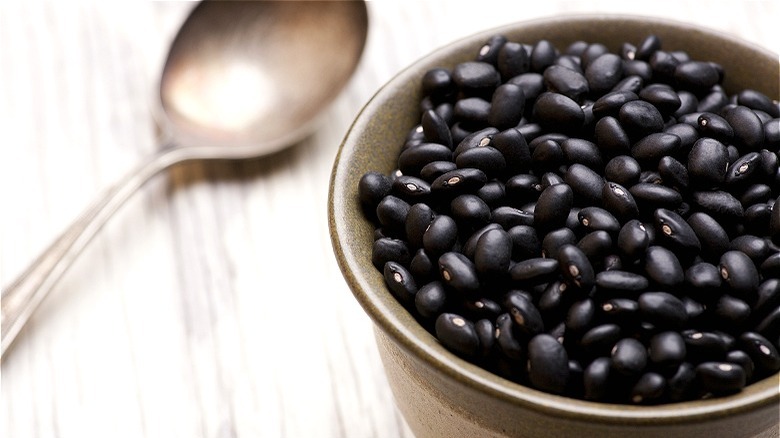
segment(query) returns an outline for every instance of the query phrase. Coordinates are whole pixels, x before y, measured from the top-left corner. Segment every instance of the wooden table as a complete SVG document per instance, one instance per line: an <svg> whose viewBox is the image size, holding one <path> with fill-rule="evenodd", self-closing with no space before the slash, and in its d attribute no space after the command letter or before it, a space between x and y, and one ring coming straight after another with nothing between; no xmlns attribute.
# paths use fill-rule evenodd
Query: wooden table
<svg viewBox="0 0 780 438"><path fill-rule="evenodd" d="M665 17L713 27L780 52L780 1L608 1L466 2L426 0L369 2L370 32L364 58L352 82L325 115L321 126L312 137L269 159L237 163L197 163L180 166L154 179L114 217L62 279L38 311L2 364L1 437L411 437L393 402L375 348L370 322L350 294L333 258L326 221L327 183L338 145L357 111L392 74L426 53L458 37L514 21L568 13L621 12ZM0 2L0 173L3 204L0 231L0 284L7 285L92 199L155 148L155 125L149 108L168 43L193 2Z"/></svg>

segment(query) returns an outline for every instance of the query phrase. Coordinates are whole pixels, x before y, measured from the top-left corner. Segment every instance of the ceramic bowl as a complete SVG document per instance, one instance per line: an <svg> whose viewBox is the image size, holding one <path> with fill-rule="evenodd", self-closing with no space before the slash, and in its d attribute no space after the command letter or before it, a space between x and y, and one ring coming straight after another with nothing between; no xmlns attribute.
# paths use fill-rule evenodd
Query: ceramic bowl
<svg viewBox="0 0 780 438"><path fill-rule="evenodd" d="M724 86L727 91L754 88L776 99L780 98L778 55L721 33L681 23L633 16L572 16L524 22L489 30L450 44L421 59L401 72L378 91L356 118L341 146L333 168L329 198L329 224L334 251L342 273L355 297L372 319L379 350L397 405L414 433L420 437L477 437L500 436L542 437L703 437L777 437L780 418L780 374L750 385L734 396L654 406L635 406L595 403L544 393L503 379L450 353L409 314L388 292L382 276L371 263L373 226L362 214L357 195L358 180L366 172L372 170L388 173L393 170L406 133L419 121L420 78L432 67L450 67L473 58L488 37L496 33L504 34L510 41L529 42L546 39L561 48L577 40L605 43L613 52L625 41L638 43L651 33L661 37L664 50L685 50L695 59L717 61L727 70Z"/></svg>

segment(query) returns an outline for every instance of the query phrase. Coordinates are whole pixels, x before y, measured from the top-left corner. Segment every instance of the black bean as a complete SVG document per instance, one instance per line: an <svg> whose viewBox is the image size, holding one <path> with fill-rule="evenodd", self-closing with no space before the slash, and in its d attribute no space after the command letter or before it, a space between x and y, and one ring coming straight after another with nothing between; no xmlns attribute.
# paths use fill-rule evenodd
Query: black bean
<svg viewBox="0 0 780 438"><path fill-rule="evenodd" d="M532 385L538 389L555 394L562 394L566 388L569 375L569 359L565 348L552 336L548 334L542 333L535 336L529 341L528 348L528 361L527 368L529 379Z"/></svg>
<svg viewBox="0 0 780 438"><path fill-rule="evenodd" d="M758 271L754 263L747 255L740 251L731 250L726 252L721 256L719 267L723 280L730 290L740 296L746 296L752 293L759 285L759 276Z"/></svg>
<svg viewBox="0 0 780 438"><path fill-rule="evenodd" d="M653 336L650 341L648 349L650 361L655 364L663 368L677 368L685 359L687 354L685 341L681 335L675 331L664 331Z"/></svg>
<svg viewBox="0 0 780 438"><path fill-rule="evenodd" d="M388 288L398 301L405 305L410 305L414 302L417 291L417 285L412 275L404 266L397 262L393 261L389 261L384 264L383 272L384 278Z"/></svg>
<svg viewBox="0 0 780 438"><path fill-rule="evenodd" d="M612 53L605 53L597 57L587 64L585 71L585 75L590 89L593 93L601 94L610 90L622 79L623 71L623 61L619 56Z"/></svg>
<svg viewBox="0 0 780 438"><path fill-rule="evenodd" d="M467 298L459 301L455 305L459 307L464 316L473 321L483 319L495 320L503 311L503 309L500 304L488 298L482 297L483 298L473 299Z"/></svg>
<svg viewBox="0 0 780 438"><path fill-rule="evenodd" d="M765 145L767 147L777 148L780 144L780 119L776 118L763 122L763 129L764 133Z"/></svg>
<svg viewBox="0 0 780 438"><path fill-rule="evenodd" d="M506 167L506 160L501 152L490 146L484 146L470 149L462 152L457 157L455 161L458 168L473 168L481 170L488 177L496 176L502 173Z"/></svg>
<svg viewBox="0 0 780 438"><path fill-rule="evenodd" d="M484 275L495 276L502 276L507 275L512 253L512 239L508 232L501 229L493 229L484 233L477 242L474 258L474 262L477 272Z"/></svg>
<svg viewBox="0 0 780 438"><path fill-rule="evenodd" d="M457 101L454 107L454 115L457 121L466 123L470 126L482 127L487 125L489 122L489 115L491 111L491 105L489 101L480 97L474 96L461 99Z"/></svg>
<svg viewBox="0 0 780 438"><path fill-rule="evenodd" d="M678 297L666 292L645 292L640 295L638 300L639 308L639 313L644 321L648 322L660 328L677 329L681 329L687 321L688 317L684 304Z"/></svg>
<svg viewBox="0 0 780 438"><path fill-rule="evenodd" d="M506 197L509 204L516 205L520 205L537 199L542 191L539 178L532 174L522 173L513 176L508 179L505 184Z"/></svg>
<svg viewBox="0 0 780 438"><path fill-rule="evenodd" d="M579 342L584 351L590 356L600 356L609 355L616 342L622 338L622 330L619 325L612 323L608 323L595 326L583 334Z"/></svg>
<svg viewBox="0 0 780 438"><path fill-rule="evenodd" d="M771 239L775 244L780 245L780 196L774 203L772 208L769 226L769 235Z"/></svg>
<svg viewBox="0 0 780 438"><path fill-rule="evenodd" d="M536 230L534 227L526 225L518 225L507 230L512 241L512 257L516 260L522 260L541 256L541 244Z"/></svg>
<svg viewBox="0 0 780 438"><path fill-rule="evenodd" d="M412 248L416 249L423 246L423 235L435 216L435 212L431 207L424 203L415 203L410 207L405 220L405 234L408 241Z"/></svg>
<svg viewBox="0 0 780 438"><path fill-rule="evenodd" d="M677 369L675 373L668 378L667 383L667 393L670 400L675 401L689 400L693 398L697 388L697 382L695 369L691 363L687 362L683 362Z"/></svg>
<svg viewBox="0 0 780 438"><path fill-rule="evenodd" d="M667 383L666 379L660 374L653 372L647 372L640 377L634 385L631 391L630 396L631 401L636 404L655 404L662 400L662 399L665 394Z"/></svg>
<svg viewBox="0 0 780 438"><path fill-rule="evenodd" d="M469 193L473 193L484 185L487 181L487 176L481 170L472 168L461 168L443 174L434 180L431 186L432 192L444 195L448 195L454 197L460 194Z"/></svg>
<svg viewBox="0 0 780 438"><path fill-rule="evenodd" d="M468 150L492 145L492 140L495 134L499 132L495 127L487 127L470 133L467 135L458 143L453 151L453 159L456 159L459 155Z"/></svg>
<svg viewBox="0 0 780 438"><path fill-rule="evenodd" d="M554 92L562 94L579 103L589 92L588 82L582 73L560 65L553 65L543 71L544 83L548 90Z"/></svg>
<svg viewBox="0 0 780 438"><path fill-rule="evenodd" d="M644 84L645 80L642 76L635 74L628 75L614 86L611 91L630 91L636 93L640 91Z"/></svg>
<svg viewBox="0 0 780 438"><path fill-rule="evenodd" d="M446 308L447 302L447 292L444 288L444 285L439 281L433 281L423 285L414 296L414 305L420 315L424 318L435 318Z"/></svg>
<svg viewBox="0 0 780 438"><path fill-rule="evenodd" d="M635 322L638 312L638 301L626 298L613 298L602 302L600 306L601 315L608 321L614 322L619 324Z"/></svg>
<svg viewBox="0 0 780 438"><path fill-rule="evenodd" d="M382 226L389 229L403 229L405 226L406 217L410 209L410 205L402 199L392 195L388 195L381 200L377 206L376 211L377 218Z"/></svg>
<svg viewBox="0 0 780 438"><path fill-rule="evenodd" d="M745 301L730 295L721 295L712 307L711 313L714 319L714 323L720 326L726 327L730 330L739 330L743 329L751 314L751 308Z"/></svg>
<svg viewBox="0 0 780 438"><path fill-rule="evenodd" d="M577 238L573 231L569 228L558 228L560 229L553 230L547 233L542 240L542 256L556 259L561 247L566 244L574 244L577 242Z"/></svg>
<svg viewBox="0 0 780 438"><path fill-rule="evenodd" d="M692 256L698 254L701 248L701 244L692 227L680 215L673 211L659 207L654 214L654 221L657 233L660 242L677 253L688 256Z"/></svg>
<svg viewBox="0 0 780 438"><path fill-rule="evenodd" d="M714 260L719 259L721 255L729 249L729 238L727 233L719 223L711 216L702 212L695 212L688 217L687 221L696 234L700 241L702 248L702 253L706 258Z"/></svg>
<svg viewBox="0 0 780 438"><path fill-rule="evenodd" d="M518 262L511 266L509 273L513 281L530 284L540 284L548 282L554 279L557 275L559 266L557 259L536 257Z"/></svg>
<svg viewBox="0 0 780 438"><path fill-rule="evenodd" d="M466 194L458 196L451 201L450 205L450 209L452 217L458 225L458 229L463 230L480 228L486 225L490 221L491 215L491 209L481 198L476 195L470 194Z"/></svg>
<svg viewBox="0 0 780 438"><path fill-rule="evenodd" d="M557 258L562 275L565 281L570 285L582 290L589 291L593 286L595 282L595 274L592 265L590 261L583 251L574 245L566 244L561 247L558 253Z"/></svg>
<svg viewBox="0 0 780 438"><path fill-rule="evenodd" d="M739 337L739 344L741 349L750 356L758 372L763 376L771 374L780 370L780 354L775 346L761 334L754 332L744 332Z"/></svg>
<svg viewBox="0 0 780 438"><path fill-rule="evenodd" d="M689 178L687 167L679 161L670 156L663 156L658 163L658 171L665 184L681 192L688 188Z"/></svg>
<svg viewBox="0 0 780 438"><path fill-rule="evenodd" d="M391 191L392 194L410 203L425 202L431 193L431 188L428 182L420 178L407 175L401 175L393 180Z"/></svg>
<svg viewBox="0 0 780 438"><path fill-rule="evenodd" d="M612 237L608 232L601 230L596 230L585 235L578 241L576 245L586 256L590 260L592 264L597 264L613 250L613 241Z"/></svg>
<svg viewBox="0 0 780 438"><path fill-rule="evenodd" d="M580 336L593 327L596 321L597 309L595 302L589 298L585 298L571 304L566 314L565 321L567 332L569 332Z"/></svg>
<svg viewBox="0 0 780 438"><path fill-rule="evenodd" d="M491 211L491 217L494 222L499 224L506 230L518 225L533 225L534 216L532 212L531 212L508 206L500 206Z"/></svg>
<svg viewBox="0 0 780 438"><path fill-rule="evenodd" d="M557 169L563 164L565 159L562 148L558 142L553 140L546 140L536 143L532 153L532 159L533 167L542 171L553 171Z"/></svg>
<svg viewBox="0 0 780 438"><path fill-rule="evenodd" d="M596 118L600 119L606 116L610 116L614 117L618 116L620 107L627 102L636 100L639 98L636 93L626 90L619 91L613 91L605 94L596 100L593 105L593 113Z"/></svg>
<svg viewBox="0 0 780 438"><path fill-rule="evenodd" d="M732 127L729 124L724 118L716 114L708 112L704 112L697 118L697 128L701 136L712 138L721 142L730 143L734 135Z"/></svg>
<svg viewBox="0 0 780 438"><path fill-rule="evenodd" d="M522 88L516 85L507 83L497 87L492 97L491 104L488 116L488 124L502 130L516 126L519 122L522 116L525 104L525 95Z"/></svg>
<svg viewBox="0 0 780 438"><path fill-rule="evenodd" d="M778 106L766 95L753 89L746 89L741 91L737 95L737 102L739 105L743 105L754 110L760 110L768 113L775 118L780 117Z"/></svg>
<svg viewBox="0 0 780 438"><path fill-rule="evenodd" d="M671 86L664 84L650 84L641 90L638 97L652 104L665 116L671 115L679 109L682 103L680 97Z"/></svg>
<svg viewBox="0 0 780 438"><path fill-rule="evenodd" d="M369 211L374 210L382 199L389 194L392 186L391 180L385 175L378 172L368 172L361 177L358 186L358 191L359 199L364 208Z"/></svg>
<svg viewBox="0 0 780 438"><path fill-rule="evenodd" d="M665 208L673 210L679 207L683 201L682 195L677 191L669 187L664 186L660 184L641 182L632 186L628 189L630 193L634 198L640 212L651 212L658 208Z"/></svg>
<svg viewBox="0 0 780 438"><path fill-rule="evenodd" d="M531 161L530 151L527 143L523 135L516 129L511 128L497 133L492 138L491 145L500 152L504 157L506 164L507 171L513 174L526 170L530 167Z"/></svg>
<svg viewBox="0 0 780 438"><path fill-rule="evenodd" d="M452 150L448 147L444 145L436 143L424 143L408 148L401 152L398 159L398 167L404 174L411 175L419 175L424 166L437 161L452 161Z"/></svg>
<svg viewBox="0 0 780 438"><path fill-rule="evenodd" d="M454 90L454 84L449 70L442 68L434 68L427 71L421 79L423 93L424 95L434 97L438 99L452 94Z"/></svg>
<svg viewBox="0 0 780 438"><path fill-rule="evenodd" d="M725 145L717 140L705 137L700 139L695 142L688 156L688 172L692 183L700 187L709 188L717 187L724 182L727 168L729 163L727 150Z"/></svg>
<svg viewBox="0 0 780 438"><path fill-rule="evenodd" d="M460 355L467 357L473 357L480 351L479 338L473 323L461 316L451 313L442 313L437 317L435 325L435 330L437 338L450 350Z"/></svg>
<svg viewBox="0 0 780 438"><path fill-rule="evenodd" d="M426 110L422 116L421 123L425 137L426 142L438 143L446 146L452 148L453 145L451 133L447 122L438 114L433 110Z"/></svg>
<svg viewBox="0 0 780 438"><path fill-rule="evenodd" d="M479 229L474 231L465 241L461 247L461 252L469 258L473 260L476 249L476 246L479 239L484 233L492 229L502 229L502 227L498 224L492 222Z"/></svg>
<svg viewBox="0 0 780 438"><path fill-rule="evenodd" d="M573 190L575 197L575 205L601 205L604 181L603 177L588 167L580 164L571 164L568 168L564 176L564 180Z"/></svg>
<svg viewBox="0 0 780 438"><path fill-rule="evenodd" d="M620 229L617 240L617 246L623 256L628 260L636 260L643 256L650 242L646 227L638 220L634 219L625 223Z"/></svg>
<svg viewBox="0 0 780 438"><path fill-rule="evenodd" d="M583 67L587 67L598 58L604 54L609 53L609 49L603 44L599 43L590 43L580 55L581 63Z"/></svg>
<svg viewBox="0 0 780 438"><path fill-rule="evenodd" d="M671 115L677 118L683 115L691 113L696 112L699 104L699 101L696 95L688 91L682 90L678 90L677 95L680 101L679 108Z"/></svg>
<svg viewBox="0 0 780 438"><path fill-rule="evenodd" d="M721 292L720 289L722 283L719 269L714 265L705 262L701 262L691 265L685 272L685 281L687 286L691 288L689 293L697 298L708 299L713 299Z"/></svg>
<svg viewBox="0 0 780 438"><path fill-rule="evenodd" d="M434 261L425 251L424 249L420 248L414 254L409 263L409 269L418 284L425 284L431 281L437 273Z"/></svg>
<svg viewBox="0 0 780 438"><path fill-rule="evenodd" d="M768 314L755 326L755 330L764 336L780 340L780 317L780 306L778 306ZM778 348L780 348L780 343L778 343Z"/></svg>
<svg viewBox="0 0 780 438"><path fill-rule="evenodd" d="M771 247L768 239L750 234L744 234L736 237L730 242L730 249L739 251L747 255L754 263L757 267L760 266L765 259L776 251Z"/></svg>
<svg viewBox="0 0 780 438"><path fill-rule="evenodd" d="M653 76L654 78L663 82L672 82L675 70L680 63L680 60L672 54L666 51L658 50L651 56L648 62L653 70Z"/></svg>
<svg viewBox="0 0 780 438"><path fill-rule="evenodd" d="M433 257L437 257L452 250L457 242L458 234L458 229L457 224L453 218L447 215L440 214L434 218L424 232L422 237L423 247L428 255Z"/></svg>
<svg viewBox="0 0 780 438"><path fill-rule="evenodd" d="M737 106L726 112L724 116L725 119L733 129L733 134L734 142L737 147L744 147L748 150L758 150L764 144L764 125L754 111L744 106Z"/></svg>
<svg viewBox="0 0 780 438"><path fill-rule="evenodd" d="M589 231L602 230L606 231L612 234L617 234L621 227L620 222L608 211L599 207L586 207L581 209L578 215L579 221L585 229Z"/></svg>
<svg viewBox="0 0 780 438"><path fill-rule="evenodd" d="M454 82L461 90L465 90L469 92L493 88L499 85L500 81L500 75L493 65L485 62L473 61L468 61L457 64L452 71L452 78Z"/></svg>
<svg viewBox="0 0 780 438"><path fill-rule="evenodd" d="M706 213L726 223L733 223L741 219L744 214L744 210L740 202L731 193L724 191L698 191L693 193L692 198L693 204Z"/></svg>
<svg viewBox="0 0 780 438"><path fill-rule="evenodd" d="M540 195L534 213L534 226L539 229L546 230L561 228L566 224L566 220L573 204L573 193L570 187L565 184L558 184L547 187Z"/></svg>
<svg viewBox="0 0 780 438"><path fill-rule="evenodd" d="M584 113L580 105L570 98L562 94L551 92L543 92L537 98L534 104L533 111L534 116L538 123L544 126L550 127L563 132L575 132L583 126L585 119Z"/></svg>
<svg viewBox="0 0 780 438"><path fill-rule="evenodd" d="M664 124L663 117L656 107L649 103L641 100L636 100L625 103L620 109L618 117L623 127L630 136L632 135L636 138L640 138L652 133L663 131Z"/></svg>
<svg viewBox="0 0 780 438"><path fill-rule="evenodd" d="M715 86L707 93L700 98L697 108L697 112L715 112L719 110L728 103L728 97L721 87ZM697 114L694 120L698 118Z"/></svg>
<svg viewBox="0 0 780 438"><path fill-rule="evenodd" d="M491 210L499 206L505 200L505 186L503 182L499 180L493 180L488 182L475 192L477 196L485 202Z"/></svg>
<svg viewBox="0 0 780 438"><path fill-rule="evenodd" d="M479 50L475 60L485 62L495 65L497 61L499 52L501 48L507 41L507 38L503 35L497 34L491 36Z"/></svg>
<svg viewBox="0 0 780 438"><path fill-rule="evenodd" d="M612 366L610 358L606 357L600 357L591 362L585 369L583 373L584 399L594 401L603 401L611 394L610 381L610 377Z"/></svg>
<svg viewBox="0 0 780 438"><path fill-rule="evenodd" d="M508 310L511 317L520 333L530 337L538 334L544 332L544 325L542 317L537 307L529 299L525 298L522 294L509 292L505 297L504 302L504 307Z"/></svg>
<svg viewBox="0 0 780 438"><path fill-rule="evenodd" d="M541 74L534 72L528 72L511 78L506 82L520 86L522 88L527 101L535 100L545 89L543 77Z"/></svg>
<svg viewBox="0 0 780 438"><path fill-rule="evenodd" d="M689 151L693 145L700 137L695 127L685 123L676 123L665 128L664 132L678 136L681 140L680 151Z"/></svg>
<svg viewBox="0 0 780 438"><path fill-rule="evenodd" d="M624 155L630 153L630 139L616 118L611 116L606 116L597 121L594 128L594 139L600 150L607 156L611 156Z"/></svg>
<svg viewBox="0 0 780 438"><path fill-rule="evenodd" d="M632 157L628 155L619 155L611 159L606 165L604 169L604 177L609 181L614 182L626 187L630 187L638 182L642 170L638 162Z"/></svg>
<svg viewBox="0 0 780 438"><path fill-rule="evenodd" d="M649 285L649 281L644 276L627 271L619 270L600 271L596 276L595 284L601 291L622 292L639 292L645 290Z"/></svg>
<svg viewBox="0 0 780 438"><path fill-rule="evenodd" d="M530 56L530 63L532 71L537 72L541 72L554 63L555 59L558 55L558 51L550 41L542 39L534 44Z"/></svg>
<svg viewBox="0 0 780 438"><path fill-rule="evenodd" d="M495 334L495 327L492 321L488 319L480 319L474 323L476 333L479 340L480 348L479 355L483 357L487 357L491 355L493 348L496 343Z"/></svg>
<svg viewBox="0 0 780 438"><path fill-rule="evenodd" d="M638 162L655 165L665 156L670 155L674 155L680 147L681 141L679 137L673 134L661 132L656 132L646 136L635 143L631 150L631 154Z"/></svg>
<svg viewBox="0 0 780 438"><path fill-rule="evenodd" d="M530 60L528 54L522 44L510 41L507 41L499 50L497 60L497 67L503 79L506 80L527 72L530 68Z"/></svg>
<svg viewBox="0 0 780 438"><path fill-rule="evenodd" d="M611 352L611 365L613 369L623 375L632 376L638 375L643 372L647 364L647 349L642 343L635 339L631 338L625 338L618 341L613 348Z"/></svg>
<svg viewBox="0 0 780 438"><path fill-rule="evenodd" d="M720 79L720 75L716 67L707 62L697 61L688 61L680 63L675 69L674 77L679 87L695 92L699 92L706 90L719 83Z"/></svg>
<svg viewBox="0 0 780 438"><path fill-rule="evenodd" d="M570 138L561 142L560 145L567 163L570 164L577 163L585 165L597 171L601 171L604 166L599 148L592 142L588 140L577 138Z"/></svg>
<svg viewBox="0 0 780 438"><path fill-rule="evenodd" d="M702 387L707 391L717 394L728 394L740 391L746 385L746 376L744 371L740 365L727 362L705 362L700 364L696 368L696 373Z"/></svg>
<svg viewBox="0 0 780 438"><path fill-rule="evenodd" d="M763 277L768 278L780 278L780 252L776 252L768 257L760 264L760 272Z"/></svg>
<svg viewBox="0 0 780 438"><path fill-rule="evenodd" d="M542 191L549 187L554 185L565 184L563 178L557 174L553 172L545 172L542 176L540 180L540 186Z"/></svg>
<svg viewBox="0 0 780 438"><path fill-rule="evenodd" d="M372 251L372 263L378 270L383 270L386 263L390 261L398 262L403 265L407 265L411 259L410 251L406 242L403 240L387 237L383 237L374 241Z"/></svg>
<svg viewBox="0 0 780 438"><path fill-rule="evenodd" d="M448 252L439 257L438 261L439 273L443 283L462 293L474 293L479 289L480 285L477 272L473 262L462 254L455 252Z"/></svg>
<svg viewBox="0 0 780 438"><path fill-rule="evenodd" d="M526 344L519 340L515 333L514 327L515 325L511 316L507 313L503 313L496 319L495 330L495 337L496 343L501 351L507 358L519 361L525 358L525 350Z"/></svg>

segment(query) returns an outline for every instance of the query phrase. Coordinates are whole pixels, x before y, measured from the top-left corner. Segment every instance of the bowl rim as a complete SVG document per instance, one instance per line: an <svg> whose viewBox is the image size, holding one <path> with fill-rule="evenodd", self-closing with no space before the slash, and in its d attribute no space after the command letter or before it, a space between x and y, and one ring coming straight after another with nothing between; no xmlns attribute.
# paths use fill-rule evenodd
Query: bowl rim
<svg viewBox="0 0 780 438"><path fill-rule="evenodd" d="M640 406L594 402L546 393L500 377L447 351L439 342L418 323L409 326L410 314L391 297L387 289L378 290L371 285L382 274L377 270L360 270L360 256L354 249L355 238L354 231L343 216L356 214L365 220L359 210L350 212L347 208L354 208L357 201L347 199L349 193L356 196L356 187L349 188L347 182L357 134L365 129L374 112L387 102L396 86L415 77L420 71L438 64L443 60L468 47L478 47L494 34L508 32L520 26L526 27L591 23L595 20L601 25L619 22L650 24L665 29L693 31L751 51L757 56L779 59L777 55L760 46L723 32L685 22L662 18L622 14L567 14L511 23L477 32L434 50L407 66L382 85L362 108L349 128L336 154L329 185L328 202L328 226L337 263L352 293L374 324L404 350L429 366L434 367L449 378L480 392L514 405L549 415L572 419L585 418L591 422L626 425L692 423L716 416L749 412L780 403L780 373L768 377L747 387L737 394L723 397L650 406Z"/></svg>

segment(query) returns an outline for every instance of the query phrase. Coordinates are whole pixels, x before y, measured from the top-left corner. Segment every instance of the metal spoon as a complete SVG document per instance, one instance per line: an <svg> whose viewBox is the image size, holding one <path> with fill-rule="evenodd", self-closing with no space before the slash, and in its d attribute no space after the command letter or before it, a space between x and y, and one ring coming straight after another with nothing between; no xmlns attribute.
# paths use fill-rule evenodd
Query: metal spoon
<svg viewBox="0 0 780 438"><path fill-rule="evenodd" d="M172 44L160 79L159 124L165 138L158 152L142 163L110 189L88 209L42 254L12 283L2 291L1 358L5 353L37 307L80 252L117 209L150 178L175 164L191 160L256 158L279 150L300 140L312 131L318 114L333 100L354 72L365 44L368 23L366 3L362 1L204 1L195 7L182 26Z"/></svg>

